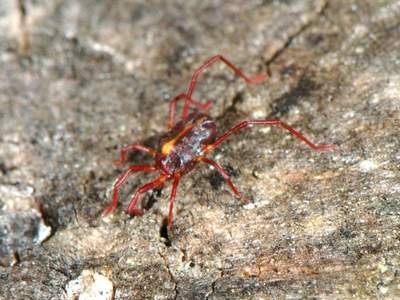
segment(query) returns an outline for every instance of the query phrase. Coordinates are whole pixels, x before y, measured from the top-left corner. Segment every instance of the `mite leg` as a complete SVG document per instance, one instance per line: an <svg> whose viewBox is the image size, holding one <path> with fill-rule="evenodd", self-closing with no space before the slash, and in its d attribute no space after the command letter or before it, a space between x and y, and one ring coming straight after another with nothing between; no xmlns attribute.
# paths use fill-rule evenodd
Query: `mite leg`
<svg viewBox="0 0 400 300"><path fill-rule="evenodd" d="M231 135L246 127L250 127L254 125L259 125L278 126L289 131L293 135L307 144L311 148L316 151L333 148L337 145L333 144L315 144L313 143L299 132L287 124L283 122L278 119L274 119L272 120L254 120L244 121L238 124L230 129L224 134L220 137L212 144L206 146L204 150L205 152L209 152L218 146Z"/></svg>
<svg viewBox="0 0 400 300"><path fill-rule="evenodd" d="M186 95L187 95L183 110L181 115L181 119L187 116L189 108L189 100L192 96L195 87L197 83L198 78L204 71L206 69L217 61L221 61L234 71L236 75L237 75L243 79L249 84L255 84L264 81L268 76L263 74L251 78L246 75L237 67L221 55L215 55L210 58L193 73Z"/></svg>
<svg viewBox="0 0 400 300"><path fill-rule="evenodd" d="M205 157L200 157L199 160L204 162L208 164L213 166L222 176L236 197L241 197L241 194L234 185L230 179L230 178L227 172L216 162L212 160Z"/></svg>
<svg viewBox="0 0 400 300"><path fill-rule="evenodd" d="M129 215L134 216L142 216L143 214L144 213L142 209L140 209L136 208L137 203L141 194L145 193L147 191L155 188L163 184L168 178L169 177L165 175L161 175L160 177L155 180L148 183L138 188L132 197L127 211Z"/></svg>
<svg viewBox="0 0 400 300"><path fill-rule="evenodd" d="M140 166L132 166L127 169L117 180L114 185L113 190L113 195L112 202L110 206L106 208L102 214L103 218L109 214L117 207L119 190L122 185L127 179L130 174L134 172L145 171L152 171L156 169L156 167L152 165L142 165Z"/></svg>
<svg viewBox="0 0 400 300"><path fill-rule="evenodd" d="M156 152L153 150L142 145L138 144L131 144L124 147L120 150L120 157L118 160L114 160L113 163L115 166L119 166L123 165L126 161L126 156L128 152L137 151L145 152L145 153L149 154L154 157Z"/></svg>
<svg viewBox="0 0 400 300"><path fill-rule="evenodd" d="M210 108L213 102L209 101L208 101L204 104L187 97L186 93L181 93L173 98L170 102L169 111L169 115L168 128L170 129L173 127L175 123L176 107L178 101L183 99L187 99L187 101L194 106L199 109L206 110Z"/></svg>
<svg viewBox="0 0 400 300"><path fill-rule="evenodd" d="M173 182L172 189L170 197L169 206L168 225L168 226L171 231L172 227L173 209L173 205L175 200L177 189L179 183L180 177L179 175L176 175Z"/></svg>

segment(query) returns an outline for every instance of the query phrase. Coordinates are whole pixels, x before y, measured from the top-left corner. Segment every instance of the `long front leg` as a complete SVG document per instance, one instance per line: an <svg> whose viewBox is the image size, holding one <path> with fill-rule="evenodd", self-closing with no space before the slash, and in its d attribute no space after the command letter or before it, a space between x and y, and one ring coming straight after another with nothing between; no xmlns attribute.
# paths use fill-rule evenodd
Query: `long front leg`
<svg viewBox="0 0 400 300"><path fill-rule="evenodd" d="M230 178L227 172L216 162L212 160L205 157L200 157L199 160L204 162L214 167L222 176L232 191L238 198L241 197L241 194L234 185L230 179Z"/></svg>
<svg viewBox="0 0 400 300"><path fill-rule="evenodd" d="M139 199L140 195L163 184L169 177L166 175L161 175L161 176L157 178L157 179L146 184L137 189L133 196L132 197L127 211L129 215L138 216L142 216L144 212L143 211L142 209L135 208Z"/></svg>
<svg viewBox="0 0 400 300"><path fill-rule="evenodd" d="M213 102L209 101L203 104L191 98L188 98L186 94L185 93L181 93L173 98L170 102L169 109L169 113L168 128L171 129L175 124L175 119L177 102L180 100L187 99L188 102L194 106L199 109L206 110L210 108Z"/></svg>
<svg viewBox="0 0 400 300"><path fill-rule="evenodd" d="M193 73L186 95L187 95L183 110L181 116L181 120L187 116L189 110L190 98L191 98L199 76L209 67L217 61L221 61L234 71L234 73L243 79L249 84L255 84L264 81L268 76L263 74L253 77L249 77L243 73L240 69L225 58L221 55L215 55L210 58Z"/></svg>
<svg viewBox="0 0 400 300"><path fill-rule="evenodd" d="M127 169L117 180L114 184L113 191L113 196L111 205L105 209L102 215L104 217L111 213L117 206L118 201L118 197L119 191L122 185L127 179L130 174L134 172L145 171L152 171L156 169L157 168L153 165L143 165L139 166L132 166Z"/></svg>
<svg viewBox="0 0 400 300"><path fill-rule="evenodd" d="M119 166L123 165L126 161L126 156L128 152L137 151L145 152L145 153L149 154L154 157L156 152L153 150L149 148L139 144L131 144L124 147L120 150L120 157L118 160L114 160L113 163L115 166Z"/></svg>
<svg viewBox="0 0 400 300"><path fill-rule="evenodd" d="M315 144L313 143L303 135L287 124L283 122L278 119L271 120L254 120L244 121L238 124L230 129L224 134L220 137L212 144L208 145L204 148L204 152L208 152L212 150L217 147L230 136L244 128L249 127L256 125L278 126L288 131L297 138L301 140L307 144L311 148L316 151L328 149L336 147L336 144Z"/></svg>
<svg viewBox="0 0 400 300"><path fill-rule="evenodd" d="M171 231L172 228L173 210L173 206L176 196L177 189L180 179L180 175L175 175L172 187L171 195L170 196L169 207L168 222L168 226Z"/></svg>

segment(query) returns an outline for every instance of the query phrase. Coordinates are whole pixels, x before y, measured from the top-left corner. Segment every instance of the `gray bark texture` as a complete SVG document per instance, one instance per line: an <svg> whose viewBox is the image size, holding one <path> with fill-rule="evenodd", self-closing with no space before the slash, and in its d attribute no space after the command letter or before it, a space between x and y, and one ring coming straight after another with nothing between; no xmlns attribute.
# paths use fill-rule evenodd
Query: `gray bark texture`
<svg viewBox="0 0 400 300"><path fill-rule="evenodd" d="M72 299L67 288L69 282L90 271L112 282L114 299L374 299L400 299L400 2L396 0L248 0L244 1L70 0L1 0L0 8L0 299ZM213 54L222 54L250 75L269 73L268 79L261 84L248 85L221 63L216 63L200 77L194 99L214 101L209 113L215 120L220 134L242 120L280 118L317 143L336 143L336 149L316 152L279 127L251 127L233 136L209 155L227 169L234 183L250 201L247 205L234 197L220 175L203 163L182 178L175 203L173 231L167 229L166 222L171 184L144 194L140 204L146 211L143 217L131 217L126 214L130 196L141 185L153 179L158 174L140 173L132 175L122 188L118 207L110 217L103 219L101 213L111 200L113 183L126 167L113 167L112 161L118 157L120 147L135 142L157 149L159 139L166 130L169 99L186 90L193 71ZM130 156L128 165L151 163L149 156L137 153Z"/></svg>

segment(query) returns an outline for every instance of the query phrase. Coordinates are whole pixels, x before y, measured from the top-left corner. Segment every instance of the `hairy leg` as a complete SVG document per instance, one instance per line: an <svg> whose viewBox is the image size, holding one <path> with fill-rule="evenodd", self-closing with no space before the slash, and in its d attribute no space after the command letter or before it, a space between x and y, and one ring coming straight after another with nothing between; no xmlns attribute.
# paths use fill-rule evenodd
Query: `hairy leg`
<svg viewBox="0 0 400 300"><path fill-rule="evenodd" d="M244 74L238 67L233 64L222 55L216 55L211 57L196 70L193 74L186 95L186 99L183 110L181 116L181 120L187 116L189 110L190 98L191 98L199 76L209 67L218 61L222 61L224 63L235 72L235 74L242 78L249 84L255 84L264 81L267 77L267 75L259 75L251 78Z"/></svg>
<svg viewBox="0 0 400 300"><path fill-rule="evenodd" d="M156 152L153 150L149 148L139 144L131 144L124 147L120 150L120 157L118 160L114 160L113 163L115 166L119 166L123 165L126 161L127 156L126 158L128 152L137 151L145 152L145 153L149 154L154 157Z"/></svg>
<svg viewBox="0 0 400 300"><path fill-rule="evenodd" d="M134 216L142 216L144 212L143 211L142 209L135 208L139 199L140 195L163 184L169 177L165 175L161 175L161 176L154 180L138 188L132 197L127 211L129 215Z"/></svg>
<svg viewBox="0 0 400 300"><path fill-rule="evenodd" d="M315 144L313 143L303 135L287 124L283 122L278 119L271 120L254 120L244 121L238 124L230 129L220 137L212 144L206 146L204 150L206 152L210 151L217 147L230 136L244 128L248 127L252 127L253 125L276 126L278 126L288 131L297 138L301 140L307 144L311 148L316 151L328 149L336 147L336 144Z"/></svg>
<svg viewBox="0 0 400 300"><path fill-rule="evenodd" d="M200 157L199 160L204 162L208 164L213 166L222 176L232 191L237 197L241 197L241 194L231 181L229 176L227 172L216 162L212 160L205 157Z"/></svg>
<svg viewBox="0 0 400 300"><path fill-rule="evenodd" d="M127 169L117 180L114 184L113 191L113 196L111 205L105 209L102 215L104 217L111 213L117 206L118 201L118 197L119 191L122 185L127 179L130 174L134 172L147 171L152 171L156 169L157 168L153 165L143 165L139 166L132 166Z"/></svg>
<svg viewBox="0 0 400 300"><path fill-rule="evenodd" d="M173 98L170 102L169 110L169 114L168 127L170 129L175 125L176 105L179 100L188 99L186 100L190 102L188 103L199 109L206 110L210 108L213 102L209 101L208 101L204 104L187 97L186 93L181 93Z"/></svg>
<svg viewBox="0 0 400 300"><path fill-rule="evenodd" d="M176 196L177 188L179 183L180 177L179 175L176 175L173 182L172 189L170 197L169 206L168 225L168 226L171 231L172 227L173 210L173 206Z"/></svg>

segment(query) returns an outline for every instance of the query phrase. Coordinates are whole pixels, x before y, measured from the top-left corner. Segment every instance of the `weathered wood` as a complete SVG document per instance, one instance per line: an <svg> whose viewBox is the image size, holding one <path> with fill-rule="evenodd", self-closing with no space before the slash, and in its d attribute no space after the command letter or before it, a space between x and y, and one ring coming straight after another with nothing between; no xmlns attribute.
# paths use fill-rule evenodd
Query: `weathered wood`
<svg viewBox="0 0 400 300"><path fill-rule="evenodd" d="M84 270L91 270L110 279L115 287L115 299L199 299L338 298L399 298L400 225L399 136L400 114L400 6L398 0L220 1L27 1L23 33L29 45L21 56L18 24L10 21L18 17L16 1L2 0L0 7L0 185L33 186L35 199L43 205L44 220L52 227L52 236L40 245L15 248L16 266L0 266L0 299L58 299L66 297L64 288ZM129 218L123 210L135 188L151 179L151 174L132 176L121 192L121 204L110 219L100 220L99 215L109 202L112 183L123 168L112 169L111 161L119 156L118 148L135 141L154 147L165 128L168 115L168 98L185 91L192 71L211 55L222 53L250 74L268 71L271 77L262 85L247 86L224 67L215 67L200 79L194 99L215 101L211 111L220 133L243 119L279 117L317 142L338 143L338 150L315 153L279 128L264 129L253 128L231 138L211 155L229 171L235 184L253 201L245 206L234 198L222 179L215 171L202 167L184 177L177 193L174 232L166 232L167 201L170 187L146 194L143 205L148 209L143 218ZM9 247L5 240L14 230L0 232L0 247ZM145 156L135 155L129 161L147 162ZM0 202L0 214L5 214L4 197Z"/></svg>

